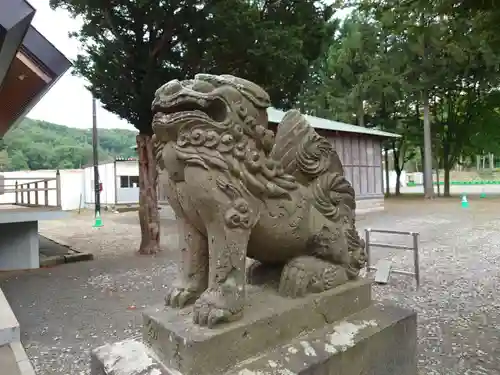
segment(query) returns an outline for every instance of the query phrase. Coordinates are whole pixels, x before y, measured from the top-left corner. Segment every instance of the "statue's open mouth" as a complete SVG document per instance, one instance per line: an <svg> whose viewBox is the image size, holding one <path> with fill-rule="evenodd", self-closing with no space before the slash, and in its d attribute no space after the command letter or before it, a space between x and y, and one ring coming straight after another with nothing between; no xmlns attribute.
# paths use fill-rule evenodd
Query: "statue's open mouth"
<svg viewBox="0 0 500 375"><path fill-rule="evenodd" d="M210 99L188 96L181 96L169 101L160 101L152 106L154 117L153 121L157 124L168 125L173 125L180 121L192 119L211 120L215 122L222 122L226 120L227 112L227 107L225 102L218 98Z"/></svg>

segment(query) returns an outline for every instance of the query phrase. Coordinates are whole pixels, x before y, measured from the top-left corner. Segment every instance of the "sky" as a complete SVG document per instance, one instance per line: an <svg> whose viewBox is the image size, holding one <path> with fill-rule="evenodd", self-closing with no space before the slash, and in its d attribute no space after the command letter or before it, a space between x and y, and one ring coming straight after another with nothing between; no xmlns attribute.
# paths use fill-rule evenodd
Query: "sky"
<svg viewBox="0 0 500 375"><path fill-rule="evenodd" d="M92 128L92 97L90 93L85 87L85 81L81 78L72 75L70 68L52 88L29 113L28 117L77 128ZM49 6L49 0L27 0L37 10L32 23L34 27L70 60L75 59L78 52L78 43L67 36L70 31L76 31L81 23L62 10L52 11ZM121 128L135 130L133 126L126 121L105 110L98 103L97 114L97 124L99 128Z"/></svg>
<svg viewBox="0 0 500 375"><path fill-rule="evenodd" d="M85 79L72 75L70 68L33 109L29 112L28 117L77 128L92 128L92 98L90 93L85 87ZM62 10L53 11L49 6L49 0L27 0L37 10L32 23L35 28L68 58L75 59L79 49L78 42L69 38L68 33L79 29L81 22L73 18L66 12ZM103 109L98 102L97 115L97 127L102 128L119 128L136 130L130 123Z"/></svg>

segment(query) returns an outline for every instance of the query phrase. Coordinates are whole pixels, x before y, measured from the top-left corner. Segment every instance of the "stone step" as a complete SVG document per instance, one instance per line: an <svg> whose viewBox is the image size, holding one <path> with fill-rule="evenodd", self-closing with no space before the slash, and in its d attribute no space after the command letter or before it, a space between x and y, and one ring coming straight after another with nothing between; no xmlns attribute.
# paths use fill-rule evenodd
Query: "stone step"
<svg viewBox="0 0 500 375"><path fill-rule="evenodd" d="M4 294L0 288L0 346L1 346L15 342L20 342L20 328L19 323L12 310Z"/></svg>
<svg viewBox="0 0 500 375"><path fill-rule="evenodd" d="M34 370L29 360L21 343L19 342L14 342L6 345L0 346L0 373L8 375L36 375Z"/></svg>

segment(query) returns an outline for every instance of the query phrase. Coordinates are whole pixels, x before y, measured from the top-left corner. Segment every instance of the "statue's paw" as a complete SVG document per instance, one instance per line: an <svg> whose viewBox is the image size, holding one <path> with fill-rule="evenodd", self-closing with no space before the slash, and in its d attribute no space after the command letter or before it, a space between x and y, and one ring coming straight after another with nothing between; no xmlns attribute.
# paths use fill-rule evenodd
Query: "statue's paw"
<svg viewBox="0 0 500 375"><path fill-rule="evenodd" d="M187 287L177 286L173 286L167 293L165 300L166 305L176 308L182 308L187 305L192 303L199 297L200 293L194 289Z"/></svg>
<svg viewBox="0 0 500 375"><path fill-rule="evenodd" d="M304 296L308 291L311 281L311 275L302 266L299 262L293 260L285 265L282 271L281 278L279 286L279 292L282 296L286 297L290 297L294 298Z"/></svg>
<svg viewBox="0 0 500 375"><path fill-rule="evenodd" d="M332 264L323 260L310 256L302 256L291 260L283 269L279 287L279 292L282 296L294 298L303 296L310 293L319 293L333 288L344 283L348 280L347 274L345 268L341 266Z"/></svg>
<svg viewBox="0 0 500 375"><path fill-rule="evenodd" d="M218 324L228 322L232 320L232 315L230 311L226 309L222 309L207 305L202 305L200 306L195 306L193 310L193 322L201 326L208 326L210 329Z"/></svg>
<svg viewBox="0 0 500 375"><path fill-rule="evenodd" d="M193 307L193 322L201 326L207 326L211 328L219 324L237 320L242 316L242 306L236 301L234 299L230 300L225 300L220 294L215 291L207 291L202 294Z"/></svg>

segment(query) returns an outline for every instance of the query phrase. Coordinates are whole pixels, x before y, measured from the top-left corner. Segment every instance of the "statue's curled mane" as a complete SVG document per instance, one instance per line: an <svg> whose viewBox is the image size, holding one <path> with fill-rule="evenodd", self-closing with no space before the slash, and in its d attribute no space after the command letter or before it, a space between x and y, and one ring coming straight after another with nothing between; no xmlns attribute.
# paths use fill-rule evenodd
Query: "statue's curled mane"
<svg viewBox="0 0 500 375"><path fill-rule="evenodd" d="M236 108L237 114L246 126L232 124L228 127L220 127L213 123L208 124L186 125L181 130L175 148L179 159L184 161L188 164L193 164L207 168L216 168L223 171L240 180L247 189L254 195L260 197L288 197L290 191L297 189L298 185L295 179L292 175L285 173L279 162L268 155L274 144L274 136L273 132L256 123L255 119Z"/></svg>

